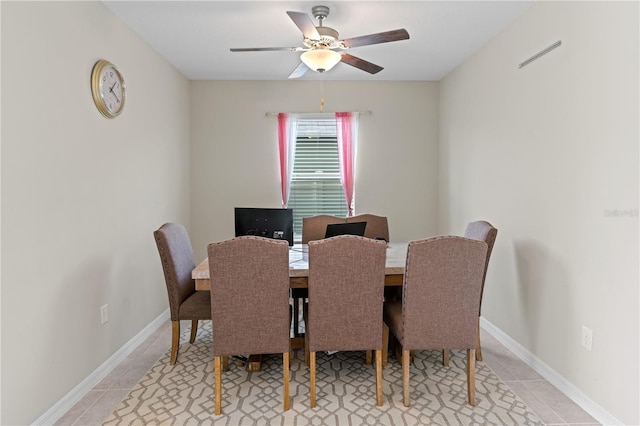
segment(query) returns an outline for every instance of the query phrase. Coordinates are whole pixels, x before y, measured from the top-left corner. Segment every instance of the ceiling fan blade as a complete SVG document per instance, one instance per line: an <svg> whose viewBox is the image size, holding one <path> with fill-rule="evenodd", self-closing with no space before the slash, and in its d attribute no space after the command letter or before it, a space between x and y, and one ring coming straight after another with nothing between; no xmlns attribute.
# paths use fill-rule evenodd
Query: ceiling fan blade
<svg viewBox="0 0 640 426"><path fill-rule="evenodd" d="M242 52L263 51L285 51L296 52L306 50L308 50L301 47L267 47L263 48L230 48L230 52Z"/></svg>
<svg viewBox="0 0 640 426"><path fill-rule="evenodd" d="M301 62L293 71L288 77L290 79L298 78L304 75L309 68L303 63Z"/></svg>
<svg viewBox="0 0 640 426"><path fill-rule="evenodd" d="M342 62L367 72L371 74L375 74L384 69L382 67L349 54L343 53L341 61Z"/></svg>
<svg viewBox="0 0 640 426"><path fill-rule="evenodd" d="M286 12L303 34L307 38L315 40L319 40L320 36L313 21L311 19L307 14L300 12L290 11Z"/></svg>
<svg viewBox="0 0 640 426"><path fill-rule="evenodd" d="M409 33L404 29L399 29L362 36L341 40L346 47L356 47L375 44L409 39Z"/></svg>

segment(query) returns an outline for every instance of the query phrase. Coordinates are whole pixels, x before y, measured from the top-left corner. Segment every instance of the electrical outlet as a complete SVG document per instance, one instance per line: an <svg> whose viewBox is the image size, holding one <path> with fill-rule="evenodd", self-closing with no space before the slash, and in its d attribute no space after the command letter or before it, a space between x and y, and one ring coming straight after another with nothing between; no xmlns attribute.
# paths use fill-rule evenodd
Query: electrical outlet
<svg viewBox="0 0 640 426"><path fill-rule="evenodd" d="M104 304L106 305L101 306L100 310L101 318L101 324L103 325L108 322L109 318L109 315L108 304Z"/></svg>
<svg viewBox="0 0 640 426"><path fill-rule="evenodd" d="M587 327L582 325L581 344L582 346L589 351L593 350L592 349L593 337L593 331Z"/></svg>

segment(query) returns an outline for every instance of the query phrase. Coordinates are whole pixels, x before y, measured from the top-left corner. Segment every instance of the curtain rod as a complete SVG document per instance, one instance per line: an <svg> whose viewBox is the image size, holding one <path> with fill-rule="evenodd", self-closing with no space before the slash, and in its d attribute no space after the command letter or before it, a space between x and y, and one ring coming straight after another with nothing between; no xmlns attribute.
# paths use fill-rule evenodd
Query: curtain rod
<svg viewBox="0 0 640 426"><path fill-rule="evenodd" d="M295 113L290 113L292 114L307 115L328 114L335 114L335 112L313 112L301 113L297 112ZM276 116L280 113L274 112L266 112L265 115L267 117L272 116ZM372 114L372 111L368 110L369 111L349 111L352 112L356 112L360 114Z"/></svg>

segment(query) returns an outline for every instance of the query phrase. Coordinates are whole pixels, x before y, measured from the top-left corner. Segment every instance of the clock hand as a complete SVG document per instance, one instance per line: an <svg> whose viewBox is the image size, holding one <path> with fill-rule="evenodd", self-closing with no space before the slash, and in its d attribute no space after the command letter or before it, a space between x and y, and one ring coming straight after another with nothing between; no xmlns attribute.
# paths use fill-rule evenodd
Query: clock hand
<svg viewBox="0 0 640 426"><path fill-rule="evenodd" d="M115 84L110 88L110 92L115 96L118 102L120 102L120 100L117 94L113 91L113 86L114 88L117 83L113 83Z"/></svg>

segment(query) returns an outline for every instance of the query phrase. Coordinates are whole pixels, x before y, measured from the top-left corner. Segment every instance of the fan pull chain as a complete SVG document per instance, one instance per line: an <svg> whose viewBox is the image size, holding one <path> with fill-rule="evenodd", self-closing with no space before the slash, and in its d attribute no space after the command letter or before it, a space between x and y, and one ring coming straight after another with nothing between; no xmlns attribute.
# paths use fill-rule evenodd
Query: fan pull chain
<svg viewBox="0 0 640 426"><path fill-rule="evenodd" d="M320 107L319 112L323 113L324 102L325 104L324 93L324 75L321 74L321 78L320 79L321 83L320 98Z"/></svg>

